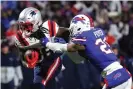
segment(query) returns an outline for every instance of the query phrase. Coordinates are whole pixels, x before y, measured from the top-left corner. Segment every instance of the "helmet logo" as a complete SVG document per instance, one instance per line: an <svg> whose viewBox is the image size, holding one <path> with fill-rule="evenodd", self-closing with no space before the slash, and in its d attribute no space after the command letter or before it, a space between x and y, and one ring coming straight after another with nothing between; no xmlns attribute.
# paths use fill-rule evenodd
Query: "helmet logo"
<svg viewBox="0 0 133 89"><path fill-rule="evenodd" d="M33 11L29 14L33 17L35 15L37 14L35 13L37 12Z"/></svg>
<svg viewBox="0 0 133 89"><path fill-rule="evenodd" d="M85 24L84 20L86 20L84 18L76 17L72 20L72 23L76 23L75 24L79 21L84 24Z"/></svg>

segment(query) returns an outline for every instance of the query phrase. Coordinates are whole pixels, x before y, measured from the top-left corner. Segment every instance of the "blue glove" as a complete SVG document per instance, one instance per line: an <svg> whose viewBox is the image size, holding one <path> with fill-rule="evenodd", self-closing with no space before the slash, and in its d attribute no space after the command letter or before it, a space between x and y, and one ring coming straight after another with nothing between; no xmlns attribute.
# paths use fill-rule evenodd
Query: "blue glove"
<svg viewBox="0 0 133 89"><path fill-rule="evenodd" d="M49 41L47 37L45 37L40 40L42 45L45 46L46 46L46 45Z"/></svg>

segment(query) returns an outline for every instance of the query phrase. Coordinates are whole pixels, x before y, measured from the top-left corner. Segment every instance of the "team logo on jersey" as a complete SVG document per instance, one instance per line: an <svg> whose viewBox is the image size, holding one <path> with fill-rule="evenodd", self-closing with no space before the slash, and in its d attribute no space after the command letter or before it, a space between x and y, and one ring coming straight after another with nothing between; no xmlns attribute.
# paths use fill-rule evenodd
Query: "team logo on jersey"
<svg viewBox="0 0 133 89"><path fill-rule="evenodd" d="M84 18L76 17L72 20L72 23L76 23L75 24L79 21L84 24L86 23L84 21L86 20Z"/></svg>
<svg viewBox="0 0 133 89"><path fill-rule="evenodd" d="M29 14L33 17L35 15L37 14L35 13L37 12L33 11Z"/></svg>
<svg viewBox="0 0 133 89"><path fill-rule="evenodd" d="M113 76L114 80L119 79L117 78L121 77L121 73L120 72L118 73Z"/></svg>

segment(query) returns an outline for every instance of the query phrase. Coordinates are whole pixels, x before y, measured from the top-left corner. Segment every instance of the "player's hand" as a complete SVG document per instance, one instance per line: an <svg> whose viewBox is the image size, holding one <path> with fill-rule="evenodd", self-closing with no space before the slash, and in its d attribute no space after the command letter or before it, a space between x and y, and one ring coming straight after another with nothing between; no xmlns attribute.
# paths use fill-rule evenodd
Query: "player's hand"
<svg viewBox="0 0 133 89"><path fill-rule="evenodd" d="M45 37L40 40L40 41L43 46L47 46L46 45L49 41L47 37Z"/></svg>
<svg viewBox="0 0 133 89"><path fill-rule="evenodd" d="M36 64L38 61L39 57L39 53L36 51L32 50L28 50L28 52L27 50L24 56L25 60L26 58L26 63L28 68L34 68Z"/></svg>

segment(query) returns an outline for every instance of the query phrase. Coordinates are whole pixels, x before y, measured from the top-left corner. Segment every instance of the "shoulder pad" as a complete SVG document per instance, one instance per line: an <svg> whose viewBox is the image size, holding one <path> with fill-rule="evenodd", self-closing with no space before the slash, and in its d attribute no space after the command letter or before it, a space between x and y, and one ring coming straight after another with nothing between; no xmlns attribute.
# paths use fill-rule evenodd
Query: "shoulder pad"
<svg viewBox="0 0 133 89"><path fill-rule="evenodd" d="M47 38L55 36L58 31L59 27L56 22L51 20L49 20L45 21L42 25L42 27L46 29L43 29L46 33L46 37L47 36L50 36ZM49 34L50 35L48 35L48 34Z"/></svg>

